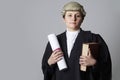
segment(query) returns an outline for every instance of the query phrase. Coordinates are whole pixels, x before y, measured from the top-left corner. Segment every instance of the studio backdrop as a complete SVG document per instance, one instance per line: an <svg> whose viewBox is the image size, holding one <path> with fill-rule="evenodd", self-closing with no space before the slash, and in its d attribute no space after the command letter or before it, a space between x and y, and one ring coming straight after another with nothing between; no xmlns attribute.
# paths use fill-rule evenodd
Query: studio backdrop
<svg viewBox="0 0 120 80"><path fill-rule="evenodd" d="M43 80L43 75L41 67L41 62L42 58L46 45L48 41L47 39L47 35L51 33L60 34L60 33L65 31L66 28L61 15L61 11L64 4L72 0L0 0L0 80ZM119 70L120 64L119 65L120 57L120 37L119 33L120 27L120 4L119 6L120 0L75 0L73 1L77 1L83 5L87 13L87 14L81 27L85 30L91 30L92 32L100 34L103 37L107 44L109 48L111 54L112 64L113 80L119 80L120 68Z"/></svg>

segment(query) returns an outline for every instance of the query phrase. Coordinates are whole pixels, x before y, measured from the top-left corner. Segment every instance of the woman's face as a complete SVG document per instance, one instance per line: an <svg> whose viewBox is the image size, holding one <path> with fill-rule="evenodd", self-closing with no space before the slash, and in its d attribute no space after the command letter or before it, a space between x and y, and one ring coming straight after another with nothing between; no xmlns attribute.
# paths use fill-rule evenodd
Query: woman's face
<svg viewBox="0 0 120 80"><path fill-rule="evenodd" d="M67 27L69 31L75 31L79 29L82 22L82 17L79 11L66 11L64 19L64 23L65 22Z"/></svg>

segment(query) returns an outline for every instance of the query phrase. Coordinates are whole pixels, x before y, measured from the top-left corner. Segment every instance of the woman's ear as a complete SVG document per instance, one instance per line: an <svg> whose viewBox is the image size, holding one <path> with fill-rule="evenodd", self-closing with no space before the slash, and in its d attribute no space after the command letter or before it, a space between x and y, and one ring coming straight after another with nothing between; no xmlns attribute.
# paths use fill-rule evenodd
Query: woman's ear
<svg viewBox="0 0 120 80"><path fill-rule="evenodd" d="M63 22L67 22L65 21L65 17L61 18L63 19Z"/></svg>

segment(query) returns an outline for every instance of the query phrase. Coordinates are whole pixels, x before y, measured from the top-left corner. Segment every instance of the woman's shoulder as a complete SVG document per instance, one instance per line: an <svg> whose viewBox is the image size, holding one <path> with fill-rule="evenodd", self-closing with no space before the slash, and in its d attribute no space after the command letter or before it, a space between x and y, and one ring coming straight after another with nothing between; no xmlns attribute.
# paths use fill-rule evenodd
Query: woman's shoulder
<svg viewBox="0 0 120 80"><path fill-rule="evenodd" d="M66 35L66 31L63 32L58 34L57 37L59 38L60 37L64 37Z"/></svg>
<svg viewBox="0 0 120 80"><path fill-rule="evenodd" d="M100 40L104 41L102 37L99 33L95 33L90 30L81 30L85 36L90 37L88 38L92 38L93 42L94 40L97 41L95 40L100 41L98 40L102 41Z"/></svg>
<svg viewBox="0 0 120 80"><path fill-rule="evenodd" d="M91 36L96 37L100 36L100 34L92 32L91 30L84 30L80 29L81 34L82 33L86 36Z"/></svg>
<svg viewBox="0 0 120 80"><path fill-rule="evenodd" d="M100 34L96 33L95 33L90 30L83 30L81 29L80 31L87 34L98 35Z"/></svg>

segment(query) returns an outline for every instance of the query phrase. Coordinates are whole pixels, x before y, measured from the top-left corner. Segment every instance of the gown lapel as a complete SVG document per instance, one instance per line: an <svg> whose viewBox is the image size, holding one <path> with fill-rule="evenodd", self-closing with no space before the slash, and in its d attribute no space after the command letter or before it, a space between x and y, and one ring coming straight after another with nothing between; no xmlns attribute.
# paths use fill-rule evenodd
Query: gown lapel
<svg viewBox="0 0 120 80"><path fill-rule="evenodd" d="M80 31L76 39L70 54L70 58L75 57L75 55L79 56L80 55L81 55L82 49L82 44L84 40L83 37L83 31ZM79 55L78 55L78 51L80 54Z"/></svg>
<svg viewBox="0 0 120 80"><path fill-rule="evenodd" d="M79 32L74 44L70 54L70 57L68 57L67 47L67 43L66 32L64 32L61 39L63 40L61 40L62 44L62 50L64 51L64 55L67 60L73 58L77 57L75 56L80 56L82 51L82 45L84 41L84 33L81 29L80 32ZM79 51L80 54L78 54Z"/></svg>
<svg viewBox="0 0 120 80"><path fill-rule="evenodd" d="M66 31L65 31L62 36L61 40L62 44L61 44L63 52L64 52L64 56L65 56L67 60L68 56L67 49L67 40L66 35Z"/></svg>

